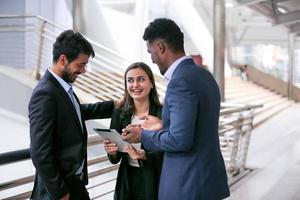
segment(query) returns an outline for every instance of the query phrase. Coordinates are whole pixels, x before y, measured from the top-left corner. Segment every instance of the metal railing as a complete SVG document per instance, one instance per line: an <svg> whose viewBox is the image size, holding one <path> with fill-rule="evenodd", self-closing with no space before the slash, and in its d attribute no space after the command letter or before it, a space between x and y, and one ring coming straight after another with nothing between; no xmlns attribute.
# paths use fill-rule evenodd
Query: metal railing
<svg viewBox="0 0 300 200"><path fill-rule="evenodd" d="M2 42L0 48L0 64L17 67L28 68L34 70L36 78L40 78L40 75L51 65L52 49L51 45L59 33L66 29L50 21L38 16L0 16L0 42ZM221 110L219 131L220 141L220 145L225 162L230 185L250 171L246 166L246 162L254 114L254 110L261 106L233 105L229 105L223 104ZM95 49L96 55L88 67L88 72L77 79L75 86L79 89L94 96L99 99L105 100L113 98L120 98L123 94L123 70L120 66L128 66L130 62L121 56L105 47L98 44L93 41L89 40L93 45ZM107 162L106 154L93 158L89 158L88 162L90 171L89 178L96 181L90 181L89 190L94 190L104 185L113 185L116 177L116 173L108 177L102 177L110 173L116 171L118 167ZM0 181L0 199L4 198L9 199L28 199L32 188L33 174L28 174L23 177L7 181ZM30 157L28 149L0 154L0 168L5 167L26 161L33 167L29 159ZM113 193L113 187L106 188L100 193L95 194L90 192L92 199L100 199L106 195ZM166 86L161 79L156 81L160 96L164 96ZM89 148L94 145L102 142L100 136L91 136L89 139ZM22 46L24 56L13 55L9 52L16 52ZM100 180L95 180L101 177Z"/></svg>
<svg viewBox="0 0 300 200"><path fill-rule="evenodd" d="M246 167L246 163L251 134L253 127L253 121L255 114L254 110L261 107L264 105L235 105L223 104L221 109L220 116L219 129L220 147L224 158L229 184L231 185L244 176L251 170Z"/></svg>
<svg viewBox="0 0 300 200"><path fill-rule="evenodd" d="M261 107L261 105L222 105L220 116L219 134L220 140L220 146L225 162L229 183L231 185L244 176L251 170L246 167L246 162L251 133L254 114L254 109ZM19 193L15 190L9 197L6 191L28 184L32 184L34 177L32 174L18 179L5 182L0 182L0 198L2 197L1 193L6 194L5 198L10 199L25 199L29 198L30 190ZM19 162L30 158L29 149L19 151L1 154L0 155L0 167L13 162ZM106 163L103 167L89 172L89 179L94 178L118 169L118 165L113 165ZM116 178L116 173L113 176L89 185L87 189L92 190L101 185L108 184L114 185L114 182ZM89 166L106 162L107 160L106 155L102 155L95 158L89 158L88 163ZM102 139L98 136L90 136L88 141L89 147L97 144L102 143ZM101 191L101 194L96 196L91 195L92 199L98 199L114 191L112 187L110 190Z"/></svg>
<svg viewBox="0 0 300 200"><path fill-rule="evenodd" d="M35 78L39 79L46 69L52 65L52 45L59 34L68 28L64 27L44 18L40 16L1 15L0 16L0 40L1 44L0 49L0 64L20 68L33 69ZM89 75L89 73L98 74L98 77L109 78L109 82L101 82L102 88L106 88L110 91L105 91L98 87L96 91L103 93L115 93L114 97L119 98L123 97L123 76L125 68L131 64L132 62L106 47L86 37L89 42L94 46L95 56L88 65L86 74L82 76L75 82L75 86L85 91L89 90L90 92L94 89L85 86L87 81L83 78ZM166 87L161 77L157 76L156 79L159 80L156 84L161 97L163 97ZM107 97L99 99L103 100L112 99L112 97ZM112 84L116 88L110 89ZM99 98L96 94L92 95Z"/></svg>
<svg viewBox="0 0 300 200"><path fill-rule="evenodd" d="M3 182L0 179L0 199L9 199L13 200L18 199L27 199L30 197L32 187L33 188L34 174L29 174L22 177L16 179ZM118 170L118 165L114 165L108 164L106 153L92 158L89 158L88 162L88 166L91 167L98 164L105 164L101 167L97 167L92 170L89 170L89 179L114 171ZM0 169L4 166L9 166L18 162L22 162L30 159L29 149L24 149L16 151L10 152L0 154ZM95 145L99 145L99 144L103 143L103 139L97 135L89 136L88 143L89 148ZM117 176L113 175L105 180L97 182L97 184L89 185L87 189L90 189L115 181L116 177ZM94 196L94 198L100 198L105 195L109 192L113 192L113 190L109 191L103 191L99 196ZM25 163L33 168L33 165L29 162ZM23 189L18 190L19 187L23 187ZM24 190L23 186L26 186Z"/></svg>

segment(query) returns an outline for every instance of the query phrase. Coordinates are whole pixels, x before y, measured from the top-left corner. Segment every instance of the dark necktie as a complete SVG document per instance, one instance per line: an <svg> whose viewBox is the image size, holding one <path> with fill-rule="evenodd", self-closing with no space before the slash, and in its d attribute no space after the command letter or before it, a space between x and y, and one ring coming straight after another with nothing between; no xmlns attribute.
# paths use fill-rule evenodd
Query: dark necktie
<svg viewBox="0 0 300 200"><path fill-rule="evenodd" d="M68 92L71 100L75 108L78 118L80 122L81 128L83 127L82 124L81 117L81 113L79 104L76 99L74 95L74 93L72 88L71 86Z"/></svg>
<svg viewBox="0 0 300 200"><path fill-rule="evenodd" d="M81 115L80 106L76 99L73 91L72 86L71 86L68 92L68 93L73 104L75 108L77 115L78 116L81 127L82 128L83 128L82 124ZM86 160L83 160L81 165L78 170L77 170L75 174L77 175L81 174L83 170L84 162Z"/></svg>

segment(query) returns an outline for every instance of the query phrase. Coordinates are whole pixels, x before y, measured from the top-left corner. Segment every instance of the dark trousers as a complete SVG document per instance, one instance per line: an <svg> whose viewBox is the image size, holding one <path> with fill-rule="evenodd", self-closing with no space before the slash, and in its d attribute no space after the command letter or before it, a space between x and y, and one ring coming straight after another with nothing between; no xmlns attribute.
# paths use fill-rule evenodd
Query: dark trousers
<svg viewBox="0 0 300 200"><path fill-rule="evenodd" d="M90 198L86 188L83 182L83 181L78 180L74 180L74 182L73 180L70 186L70 196L69 200L90 200Z"/></svg>
<svg viewBox="0 0 300 200"><path fill-rule="evenodd" d="M144 200L146 199L145 194L145 183L143 173L143 169L142 169L138 167L129 166L129 192L130 196L129 199L132 200Z"/></svg>

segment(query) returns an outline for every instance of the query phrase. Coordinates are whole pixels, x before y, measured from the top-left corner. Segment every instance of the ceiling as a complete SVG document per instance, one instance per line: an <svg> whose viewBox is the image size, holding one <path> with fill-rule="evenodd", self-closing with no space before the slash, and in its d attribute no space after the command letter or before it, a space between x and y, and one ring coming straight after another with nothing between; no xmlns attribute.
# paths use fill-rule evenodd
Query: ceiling
<svg viewBox="0 0 300 200"><path fill-rule="evenodd" d="M299 35L300 31L300 0L236 0L240 5L249 7L250 8L256 12L264 16L269 19L270 22L274 25L280 25L284 26L288 28L290 33L295 33Z"/></svg>
<svg viewBox="0 0 300 200"><path fill-rule="evenodd" d="M288 46L289 33L295 33L297 48L300 48L300 0L224 0L226 9L226 16L227 34L232 36L235 45L262 44L271 44L283 46ZM200 16L211 34L213 34L213 13L214 1L208 0L189 0L194 6ZM124 11L128 13L134 13L135 5L139 0L97 0L104 6ZM160 12L164 12L163 5L167 0L151 0L151 4L157 4L157 6L150 11L155 14Z"/></svg>

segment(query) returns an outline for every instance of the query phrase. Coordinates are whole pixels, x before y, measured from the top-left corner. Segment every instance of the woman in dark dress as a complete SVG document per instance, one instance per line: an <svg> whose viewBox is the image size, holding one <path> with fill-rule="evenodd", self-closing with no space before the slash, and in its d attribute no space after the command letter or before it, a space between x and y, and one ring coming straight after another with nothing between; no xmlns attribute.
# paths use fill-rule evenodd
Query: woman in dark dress
<svg viewBox="0 0 300 200"><path fill-rule="evenodd" d="M115 190L114 199L117 200L154 200L158 199L158 187L163 158L163 152L152 152L144 149L143 144L131 144L127 149L127 153L118 151L118 147L109 140L105 140L104 145L109 159L112 164L120 163ZM130 124L134 124L139 125L143 123L143 118L148 117L155 116L161 119L161 113L162 107L159 101L158 94L156 88L153 74L149 66L141 62L137 62L129 66L125 72L124 80L125 84L125 92L122 106L114 111L111 121L110 128L115 129L121 134L123 128Z"/></svg>

